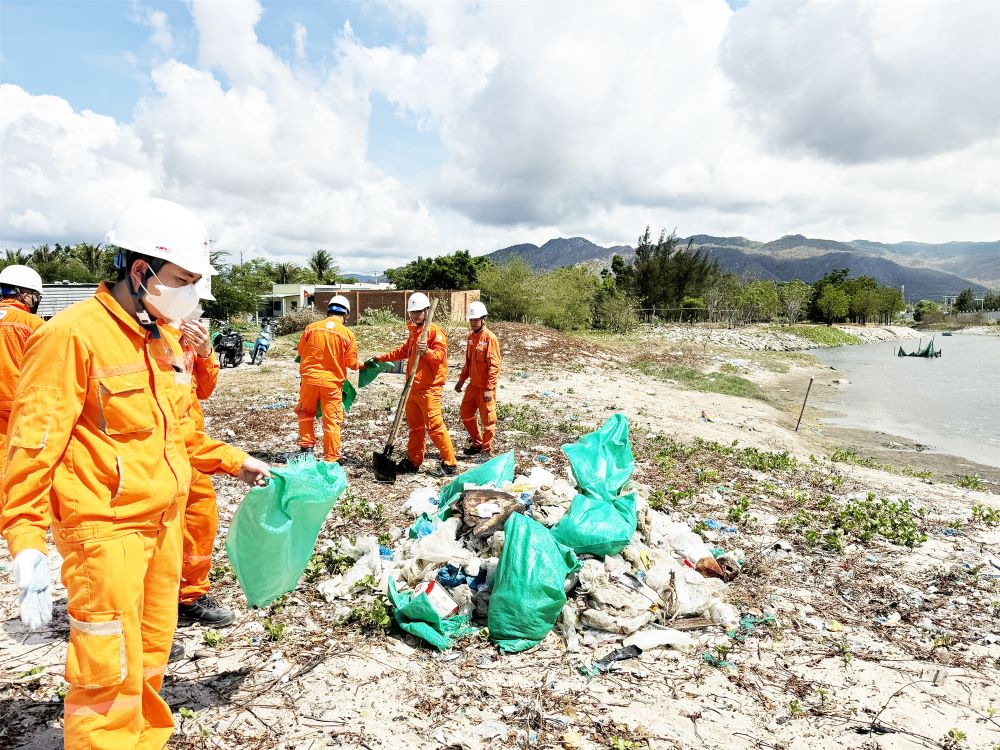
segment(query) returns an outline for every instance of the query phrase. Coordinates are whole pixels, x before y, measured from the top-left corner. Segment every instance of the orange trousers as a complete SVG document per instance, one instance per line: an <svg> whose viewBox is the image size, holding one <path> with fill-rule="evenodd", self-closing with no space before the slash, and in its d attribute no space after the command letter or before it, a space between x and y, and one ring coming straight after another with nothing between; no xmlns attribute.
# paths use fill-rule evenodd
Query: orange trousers
<svg viewBox="0 0 1000 750"><path fill-rule="evenodd" d="M212 565L212 553L218 527L218 511L215 490L210 476L196 470L192 470L192 479L189 493L182 519L183 552L180 584L179 603L190 604L210 591L210 583L209 576Z"/></svg>
<svg viewBox="0 0 1000 750"><path fill-rule="evenodd" d="M9 424L10 411L0 414L0 481L4 475L8 449L7 432Z"/></svg>
<svg viewBox="0 0 1000 750"><path fill-rule="evenodd" d="M340 448L341 424L344 419L341 387L315 385L303 382L300 386L300 396L296 411L299 427L299 447L309 448L315 445L315 422L318 403L322 408L323 447L326 461L338 461L341 457Z"/></svg>
<svg viewBox="0 0 1000 750"><path fill-rule="evenodd" d="M64 701L64 741L66 750L120 750L124 748L162 750L174 729L170 708L159 695L177 622L176 596L179 583L181 556L181 524L176 514L163 528L149 531L109 531L95 538L93 529L53 529L57 547L63 558L62 579L67 590L70 631L64 678L71 685Z"/></svg>
<svg viewBox="0 0 1000 750"><path fill-rule="evenodd" d="M465 389L460 409L460 417L474 445L481 446L485 452L490 452L492 448L492 442L496 432L497 413L495 393L493 399L488 404L484 399L485 389L470 386ZM482 420L482 432L480 433L478 419Z"/></svg>
<svg viewBox="0 0 1000 750"><path fill-rule="evenodd" d="M449 465L456 465L456 457L451 438L443 419L441 403L443 388L439 387L419 391L411 390L405 406L405 414L409 432L407 451L407 457L413 465L419 467L424 460L426 448L426 439L428 435L440 454L442 462Z"/></svg>

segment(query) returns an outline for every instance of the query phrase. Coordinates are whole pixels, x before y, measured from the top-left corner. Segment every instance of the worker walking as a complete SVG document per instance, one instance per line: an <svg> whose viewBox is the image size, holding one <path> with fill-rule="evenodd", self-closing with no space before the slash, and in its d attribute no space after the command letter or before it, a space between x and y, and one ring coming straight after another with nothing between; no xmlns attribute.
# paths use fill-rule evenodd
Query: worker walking
<svg viewBox="0 0 1000 750"><path fill-rule="evenodd" d="M310 452L315 444L315 422L318 404L322 412L323 444L325 460L333 462L342 460L340 442L341 425L344 419L342 392L348 369L359 370L356 337L345 325L346 316L350 313L350 301L342 295L336 295L329 301L326 319L307 326L297 345L300 361L300 396L296 410L299 426L299 447Z"/></svg>
<svg viewBox="0 0 1000 750"><path fill-rule="evenodd" d="M63 310L29 338L10 418L8 465L0 496L0 529L13 555L22 622L36 629L51 619L51 589L45 532L49 526L61 557L70 630L64 675L70 687L64 699L64 747L70 749L164 748L174 727L170 708L159 695L176 622L182 544L179 512L188 493L192 466L206 472L224 471L252 484L265 484L270 469L262 462L185 426L179 398L186 392L182 352L168 336L162 336L158 322L184 319L198 303L195 281L214 273L207 258L207 229L191 212L172 202L149 199L125 209L106 240L117 247L118 282L101 284L94 297Z"/></svg>
<svg viewBox="0 0 1000 750"><path fill-rule="evenodd" d="M209 595L212 554L218 529L218 515L217 498L211 476L193 468L190 488L182 516L182 560L178 606L178 624L202 624L213 627L225 627L235 622L236 613L220 605ZM168 323L167 332L177 338L183 352L185 372L191 380L186 409L195 431L204 431L204 413L200 402L210 397L217 385L220 367L209 340L209 331L198 321L203 310L200 306L184 320ZM209 277L204 277L196 285L201 300L213 300Z"/></svg>
<svg viewBox="0 0 1000 750"><path fill-rule="evenodd" d="M495 436L497 416L496 407L496 394L501 364L501 356L499 342L495 334L486 327L487 309L483 302L475 301L470 304L467 315L471 332L467 337L466 360L454 390L461 393L465 382L469 380L469 385L464 394L460 409L460 417L470 437L470 444L462 450L467 457L483 453L489 455L492 451L492 442ZM481 418L482 433L478 423Z"/></svg>
<svg viewBox="0 0 1000 750"><path fill-rule="evenodd" d="M425 294L417 292L410 296L407 303L409 337L398 349L372 359L381 362L408 360L407 376L415 366L416 372L405 407L405 414L409 432L407 456L396 465L398 473L415 473L424 462L427 434L440 453L442 474L450 476L457 472L456 459L451 439L443 419L441 401L447 370L447 340L444 332L437 324L430 323L425 342L418 343L431 303Z"/></svg>
<svg viewBox="0 0 1000 750"><path fill-rule="evenodd" d="M19 378L24 351L28 338L43 322L36 313L43 294L42 279L34 269L23 265L11 265L0 271L0 291L2 295L0 302L0 476L3 475L7 452L7 439L8 423L16 386Z"/></svg>

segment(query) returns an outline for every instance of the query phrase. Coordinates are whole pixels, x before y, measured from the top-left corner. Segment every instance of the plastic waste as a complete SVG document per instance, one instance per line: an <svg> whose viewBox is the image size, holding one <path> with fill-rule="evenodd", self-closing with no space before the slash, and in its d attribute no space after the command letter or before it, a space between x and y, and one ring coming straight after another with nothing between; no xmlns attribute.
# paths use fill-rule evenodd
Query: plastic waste
<svg viewBox="0 0 1000 750"><path fill-rule="evenodd" d="M375 537L369 536L359 538L355 544L346 546L342 545L339 549L340 554L357 559L346 573L321 582L317 587L317 591L328 601L348 596L362 579L372 576L379 580L382 576L383 562L380 548Z"/></svg>
<svg viewBox="0 0 1000 750"><path fill-rule="evenodd" d="M580 641L577 629L578 618L575 606L571 603L567 602L561 611L557 627L559 633L564 639L566 643L566 651L573 653L578 652L580 647Z"/></svg>
<svg viewBox="0 0 1000 750"><path fill-rule="evenodd" d="M399 592L393 579L388 580L388 597L394 609L393 615L396 622L402 630L423 640L441 651L447 650L454 645L454 641L475 633L478 629L469 625L467 617L457 615L453 617L442 618L431 603L426 594L421 593L413 595L408 592Z"/></svg>
<svg viewBox="0 0 1000 750"><path fill-rule="evenodd" d="M504 530L505 540L503 550L493 580L493 586L488 615L488 623L491 640L497 642L502 650L512 652L522 651L538 644L552 629L566 601L564 586L566 576L579 568L575 553L557 542L547 528L521 514L514 514L507 520Z"/></svg>
<svg viewBox="0 0 1000 750"><path fill-rule="evenodd" d="M498 487L505 481L512 481L514 477L514 451L509 451L459 475L450 483L441 490L439 502L439 517L446 518L452 505L465 489L467 485L474 485L478 487Z"/></svg>
<svg viewBox="0 0 1000 750"><path fill-rule="evenodd" d="M670 628L653 626L652 629L636 632L626 638L623 642L623 646L637 646L643 651L665 646L677 646L686 647L694 644L695 640L685 632Z"/></svg>
<svg viewBox="0 0 1000 750"><path fill-rule="evenodd" d="M581 494L610 501L616 499L633 473L635 465L628 433L628 421L622 413L616 413L599 430L585 435L574 443L563 445L562 450L569 460L572 474Z"/></svg>
<svg viewBox="0 0 1000 750"><path fill-rule="evenodd" d="M601 557L618 554L627 546L636 530L636 502L634 492L611 500L597 496L577 495L572 502L568 511L553 528L552 532L557 541L572 549L578 554L593 554Z"/></svg>
<svg viewBox="0 0 1000 750"><path fill-rule="evenodd" d="M594 666L601 672L606 672L610 670L612 664L616 662L636 658L642 653L641 649L633 644L613 651L598 661L594 662Z"/></svg>
<svg viewBox="0 0 1000 750"><path fill-rule="evenodd" d="M342 403L344 412L348 413L356 399L357 391L349 381L345 380L342 386Z"/></svg>
<svg viewBox="0 0 1000 750"><path fill-rule="evenodd" d="M443 587L435 581L423 582L414 588L414 596L422 594L426 596L431 605L440 617L445 618L450 617L458 613L459 606Z"/></svg>
<svg viewBox="0 0 1000 750"><path fill-rule="evenodd" d="M414 490L410 495L403 507L414 516L418 516L425 514L428 516L433 515L437 510L438 493L436 489L432 487L421 487Z"/></svg>
<svg viewBox="0 0 1000 750"><path fill-rule="evenodd" d="M386 373L392 371L394 366L392 362L376 362L368 365L359 371L359 387L365 387L375 380L379 374Z"/></svg>
<svg viewBox="0 0 1000 750"><path fill-rule="evenodd" d="M312 456L306 454L293 459L285 469L272 469L272 479L266 487L251 489L233 517L226 540L226 549L240 585L251 607L261 607L295 588L312 554L319 532L328 513L347 486L346 474L337 463L319 462Z"/></svg>

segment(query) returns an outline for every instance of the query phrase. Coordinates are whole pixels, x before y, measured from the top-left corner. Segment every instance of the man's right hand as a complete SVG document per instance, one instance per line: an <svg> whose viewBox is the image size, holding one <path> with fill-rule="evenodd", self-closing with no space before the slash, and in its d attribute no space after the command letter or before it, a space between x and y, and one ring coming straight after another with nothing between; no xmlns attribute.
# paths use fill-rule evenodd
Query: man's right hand
<svg viewBox="0 0 1000 750"><path fill-rule="evenodd" d="M37 630L51 622L52 614L51 576L49 570L47 556L36 549L24 549L14 558L14 575L19 594L20 619L30 630Z"/></svg>
<svg viewBox="0 0 1000 750"><path fill-rule="evenodd" d="M456 383L455 390L456 392L461 393L463 389L464 385L464 381L460 381Z"/></svg>

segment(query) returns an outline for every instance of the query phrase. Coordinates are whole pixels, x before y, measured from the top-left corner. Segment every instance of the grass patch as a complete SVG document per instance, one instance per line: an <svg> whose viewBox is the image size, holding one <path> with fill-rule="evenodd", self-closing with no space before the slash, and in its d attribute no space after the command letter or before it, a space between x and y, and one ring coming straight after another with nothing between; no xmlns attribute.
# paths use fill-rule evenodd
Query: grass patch
<svg viewBox="0 0 1000 750"><path fill-rule="evenodd" d="M779 330L784 333L789 333L808 340L821 346L836 346L860 344L862 340L835 327L823 326L810 326L799 325L784 327Z"/></svg>
<svg viewBox="0 0 1000 750"><path fill-rule="evenodd" d="M987 491L987 485L976 475L964 475L959 479L957 483L959 487L979 491Z"/></svg>
<svg viewBox="0 0 1000 750"><path fill-rule="evenodd" d="M912 547L926 541L927 537L920 524L924 514L921 509L914 510L906 499L896 501L878 497L870 491L865 499L851 500L842 507L836 505L832 498L826 496L811 508L801 510L791 517L778 523L780 527L799 530L806 545L812 548L821 545L828 550L839 552L844 549L846 538L867 544L878 537L891 543Z"/></svg>
<svg viewBox="0 0 1000 750"><path fill-rule="evenodd" d="M870 457L862 457L855 452L843 449L837 449L831 454L830 461L837 463L846 463L880 470L899 475L910 476L921 479L928 480L934 476L930 470L918 470L909 465L901 467L881 463Z"/></svg>
<svg viewBox="0 0 1000 750"><path fill-rule="evenodd" d="M662 381L669 381L685 389L704 392L709 392L746 398L765 399L765 394L759 386L746 379L728 372L714 372L706 373L693 368L676 365L664 365L646 360L635 363L635 368L644 374Z"/></svg>

